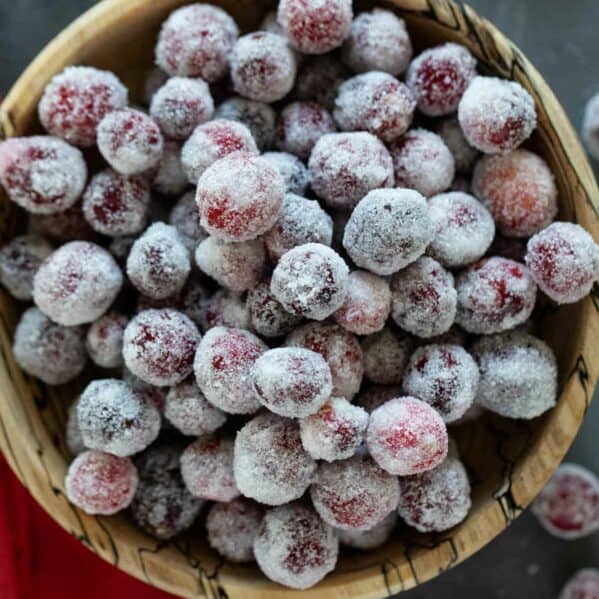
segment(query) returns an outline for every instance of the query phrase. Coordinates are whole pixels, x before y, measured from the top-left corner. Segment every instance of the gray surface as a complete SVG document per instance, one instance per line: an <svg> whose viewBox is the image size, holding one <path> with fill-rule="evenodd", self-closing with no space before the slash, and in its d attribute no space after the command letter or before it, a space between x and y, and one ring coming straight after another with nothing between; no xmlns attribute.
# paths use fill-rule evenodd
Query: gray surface
<svg viewBox="0 0 599 599"><path fill-rule="evenodd" d="M504 533L490 545L465 563L431 582L403 595L407 599L485 599L489 598L506 599L550 599L556 596L564 581L579 567L599 566L599 536L568 543L553 539L540 529L531 514L524 514ZM597 41L597 24L599 20L599 0L472 0L470 4L493 22L521 47L547 80L563 104L574 124L578 129L585 100L599 90L599 45ZM0 0L0 91L5 91L40 48L71 20L95 2L88 0ZM595 401L568 457L599 472L599 455L593 438L599 431L599 402Z"/></svg>

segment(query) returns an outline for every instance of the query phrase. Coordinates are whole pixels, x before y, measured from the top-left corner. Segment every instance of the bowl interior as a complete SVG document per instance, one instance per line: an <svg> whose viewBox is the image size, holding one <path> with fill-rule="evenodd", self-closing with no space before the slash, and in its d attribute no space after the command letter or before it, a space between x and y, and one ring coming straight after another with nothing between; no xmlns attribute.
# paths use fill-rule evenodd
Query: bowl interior
<svg viewBox="0 0 599 599"><path fill-rule="evenodd" d="M592 340L599 331L598 301L596 296L576 305L557 308L548 304L539 309L539 333L555 350L560 368L560 402L555 410L532 422L509 421L489 414L453 430L473 483L473 510L465 523L442 535L423 535L404 530L383 547L370 553L350 552L343 554L336 572L302 596L382 597L411 587L438 574L475 552L504 528L530 502L558 464L575 435L592 395L598 367ZM64 495L63 479L70 457L63 440L66 411L84 380L58 388L46 387L20 373L10 353L11 337L21 307L0 292L0 342L3 352L0 368L0 443L15 472L52 517L99 555L147 582L183 596L234 597L295 596L301 594L267 582L255 567L225 564L204 544L202 531L197 529L171 543L160 543L143 534L124 516L105 518L87 516L69 504ZM468 8L463 8L445 0L399 0L381 3L398 11L406 20L417 49L446 41L456 41L467 45L479 60L484 71L518 79L536 98L540 127L529 144L546 158L555 174L560 193L560 219L578 222L598 236L597 211L590 198L597 200L596 184L577 139L559 104L531 65L502 35ZM152 65L154 43L161 22L173 8L186 3L180 0L109 0L102 2L62 33L28 69L0 109L0 136L25 135L40 131L36 116L36 104L47 80L68 64L86 64L115 71L130 89L132 103L139 99L144 71ZM243 30L254 29L273 4L269 1L215 0L233 15ZM23 216L4 196L0 200L0 239L6 240L23 226ZM368 8L375 3L359 2L359 8Z"/></svg>

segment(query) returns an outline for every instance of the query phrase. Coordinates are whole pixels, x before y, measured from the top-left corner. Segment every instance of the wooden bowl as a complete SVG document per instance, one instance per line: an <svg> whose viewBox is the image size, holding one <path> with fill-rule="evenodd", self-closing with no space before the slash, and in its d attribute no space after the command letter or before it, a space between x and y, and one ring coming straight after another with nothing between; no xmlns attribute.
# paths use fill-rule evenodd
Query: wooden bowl
<svg viewBox="0 0 599 599"><path fill-rule="evenodd" d="M473 509L467 520L448 533L422 536L406 530L377 551L343 555L336 570L315 588L301 593L283 588L265 579L256 567L225 564L206 546L201 531L170 543L157 542L137 529L126 516L108 518L87 516L66 500L63 480L70 458L63 442L66 409L82 384L74 384L56 388L45 387L22 373L11 355L12 335L20 307L3 293L0 298L0 446L19 479L53 518L99 556L149 584L185 597L235 598L290 597L340 597L380 598L407 589L435 576L473 554L503 530L528 505L558 465L577 432L590 401L598 374L599 296L595 295L576 305L548 309L542 319L543 335L556 352L560 368L560 398L556 409L532 422L509 421L490 415L456 432L473 484ZM468 7L446 0L393 0L386 4L405 18L415 43L422 47L450 40L467 45L488 72L515 79L527 88L535 100L540 124L531 145L544 156L555 173L560 193L560 219L578 222L599 239L598 194L594 178L577 138L561 106L538 72L508 39ZM173 9L185 3L181 0L103 0L59 35L28 68L10 92L0 110L0 136L25 135L39 130L35 107L48 79L69 64L88 64L115 71L131 89L133 101L139 95L143 70L150 65L158 26ZM266 0L215 0L236 18L243 29L255 28L272 4ZM22 219L14 205L4 198L0 202L0 239L6 240L16 232Z"/></svg>

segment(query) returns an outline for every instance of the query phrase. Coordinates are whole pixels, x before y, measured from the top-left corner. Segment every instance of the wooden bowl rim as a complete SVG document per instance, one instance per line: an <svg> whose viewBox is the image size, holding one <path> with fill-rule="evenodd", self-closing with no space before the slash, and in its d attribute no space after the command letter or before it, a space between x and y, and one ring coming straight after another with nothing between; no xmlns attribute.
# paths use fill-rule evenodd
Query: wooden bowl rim
<svg viewBox="0 0 599 599"><path fill-rule="evenodd" d="M497 47L518 59L519 65L535 78L535 88L543 93L543 103L547 112L560 118L561 128L554 127L556 137L564 146L572 170L580 186L580 197L584 196L594 217L589 229L596 239L599 235L599 194L591 168L578 139L560 104L535 68L510 40L468 6L460 6L452 0L395 0L391 3L400 10L428 20L447 19L450 12L459 23L467 22L475 35L487 35ZM419 583L411 563L406 572L390 574L378 563L358 570L331 574L318 586L301 592L285 589L260 577L239 575L234 567L225 567L214 575L203 571L199 564L189 564L189 568L197 571L197 596L218 597L279 597L304 597L347 596L349 586L356 585L350 596L366 598L392 594ZM76 58L76 49L88 40L88 29L92 22L95 28L94 35L104 32L123 18L155 0L102 0L69 25L44 48L26 69L11 89L0 109L0 139L14 135L23 109L23 98L37 98L49 78ZM13 470L37 501L60 525L69 530L68 520L53 508L46 496L40 492L40 484L28 484L32 481L50 480L50 476L40 458L40 447L26 442L27 434L17 447L7 431L28 426L28 431L43 428L39 422L32 422L21 407L19 399L10 395L4 386L0 386L0 446ZM137 578L171 592L191 596L189 591L182 591L169 568L159 569L150 577L141 559L118 560L119 553L136 553L140 549L128 533L108 537L117 546L96 553ZM448 568L470 556L489 542L510 523L508 518L491 530L486 530L460 553L452 546L450 551L455 553L455 559L449 559ZM562 453L551 457L551 465L545 477L545 481L557 466L574 438L582 421L583 413L576 417L568 439L564 440ZM582 322L584 329L583 339L588 343L597 333L597 323L590 327L590 318L597 320L597 306L588 300L587 314ZM103 531L107 525L103 518L93 518L82 513L67 502L63 509L76 513L79 520L96 520ZM0 364L7 364L7 376L11 378L21 376L11 356L5 354ZM440 573L444 567L430 567L424 580ZM593 364L591 386L596 383L596 369ZM46 438L45 430L36 430L37 435ZM35 398L35 382L25 384L32 387ZM391 560L389 569L397 568ZM56 494L62 489L54 488Z"/></svg>

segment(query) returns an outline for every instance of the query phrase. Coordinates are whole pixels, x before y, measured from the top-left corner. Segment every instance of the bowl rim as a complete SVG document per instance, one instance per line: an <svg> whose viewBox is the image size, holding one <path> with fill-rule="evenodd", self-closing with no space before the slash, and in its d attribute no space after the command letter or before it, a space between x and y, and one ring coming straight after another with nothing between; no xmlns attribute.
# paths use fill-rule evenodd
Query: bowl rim
<svg viewBox="0 0 599 599"><path fill-rule="evenodd" d="M403 551L406 563L396 564L392 559L376 560L358 569L333 573L316 587L300 592L281 587L247 571L239 575L236 567L220 564L208 567L189 561L188 579L183 583L169 567L180 553L176 548L160 554L142 533L119 534L119 526L104 518L88 516L66 501L62 482L53 479L51 471L65 469L65 462L42 425L19 398L19 390L40 397L38 384L22 375L9 351L0 362L0 447L14 472L48 514L64 528L79 537L92 551L137 578L167 591L185 596L230 597L264 597L268 596L301 597L346 596L351 586L351 596L367 598L387 596L415 586L472 555L499 534L523 509L541 488L562 459L578 431L597 380L599 360L585 360L581 349L582 365L567 380L559 398L570 393L573 398L563 413L569 420L569 430L551 448L550 465L529 484L523 482L534 463L515 470L510 484L522 483L515 507L506 505L516 494L499 497L492 512L475 514L475 524L480 524L481 534L467 546L454 534L442 535L434 547L436 558L417 567L407 550ZM469 44L479 50L474 53L500 63L500 75L510 76L524 84L549 115L550 141L562 147L576 191L576 205L585 202L583 209L592 215L587 226L595 238L599 237L599 194L593 172L575 132L558 100L540 75L520 50L501 32L467 5L460 5L452 0L388 0L374 4L391 6L414 20L433 21L450 31L460 29L467 32ZM96 35L156 0L102 0L65 28L34 59L11 88L0 108L0 138L14 136L21 128L23 117L37 100L48 79L66 65L77 63L77 50L90 39L90 24ZM584 350L590 353L593 341L599 333L599 301L596 297L586 299L585 316L581 321ZM0 327L0 337L3 347L11 347L9 326ZM6 301L0 300L0 321L11 308ZM160 4L173 7L188 3L180 0L163 0ZM82 525L78 529L73 528L73 518ZM148 559L141 556L142 550L147 552Z"/></svg>

